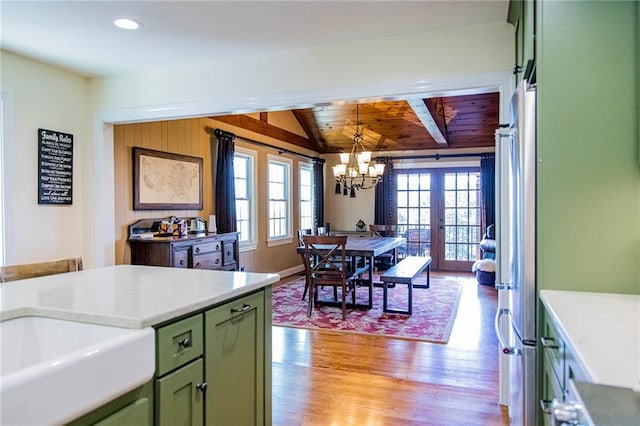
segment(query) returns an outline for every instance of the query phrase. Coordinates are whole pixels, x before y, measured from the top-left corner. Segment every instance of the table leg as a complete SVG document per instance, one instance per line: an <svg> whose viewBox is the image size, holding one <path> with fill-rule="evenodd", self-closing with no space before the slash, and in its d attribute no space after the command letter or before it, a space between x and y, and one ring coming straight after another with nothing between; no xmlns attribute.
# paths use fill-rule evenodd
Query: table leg
<svg viewBox="0 0 640 426"><path fill-rule="evenodd" d="M373 285L374 263L374 257L372 256L370 257L369 258L369 276L368 280L369 302L368 304L371 309L372 307L373 289Z"/></svg>

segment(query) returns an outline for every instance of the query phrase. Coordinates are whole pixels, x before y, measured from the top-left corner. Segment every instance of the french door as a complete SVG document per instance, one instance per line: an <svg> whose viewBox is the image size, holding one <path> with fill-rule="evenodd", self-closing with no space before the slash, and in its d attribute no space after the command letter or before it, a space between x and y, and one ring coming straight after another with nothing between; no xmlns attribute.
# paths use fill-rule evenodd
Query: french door
<svg viewBox="0 0 640 426"><path fill-rule="evenodd" d="M397 197L397 222L400 232L407 240L406 255L425 255L432 256L432 269L470 271L473 263L479 256L480 226L480 168L452 168L450 169L397 169L396 185Z"/></svg>

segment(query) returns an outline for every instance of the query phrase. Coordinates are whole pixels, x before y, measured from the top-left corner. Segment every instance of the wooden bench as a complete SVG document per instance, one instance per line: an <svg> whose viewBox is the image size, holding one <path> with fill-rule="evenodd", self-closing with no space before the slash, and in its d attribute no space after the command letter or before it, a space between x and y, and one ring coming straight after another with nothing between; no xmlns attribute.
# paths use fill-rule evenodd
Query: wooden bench
<svg viewBox="0 0 640 426"><path fill-rule="evenodd" d="M429 288L430 282L430 271L431 257L427 256L408 256L382 274L380 278L383 283L383 311L391 313L412 314L412 288ZM404 310L388 308L387 297L388 287L389 283L398 284L408 284L408 309ZM426 284L413 284L413 281L426 269L427 272L426 277Z"/></svg>

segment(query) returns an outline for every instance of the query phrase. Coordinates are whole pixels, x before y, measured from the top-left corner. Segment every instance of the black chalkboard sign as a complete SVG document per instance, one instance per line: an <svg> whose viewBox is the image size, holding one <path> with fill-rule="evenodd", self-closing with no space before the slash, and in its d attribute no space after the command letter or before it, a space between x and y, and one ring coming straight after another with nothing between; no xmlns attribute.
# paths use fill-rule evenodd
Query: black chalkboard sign
<svg viewBox="0 0 640 426"><path fill-rule="evenodd" d="M43 204L66 205L72 204L73 164L73 135L60 132L43 129L38 129L38 203Z"/></svg>

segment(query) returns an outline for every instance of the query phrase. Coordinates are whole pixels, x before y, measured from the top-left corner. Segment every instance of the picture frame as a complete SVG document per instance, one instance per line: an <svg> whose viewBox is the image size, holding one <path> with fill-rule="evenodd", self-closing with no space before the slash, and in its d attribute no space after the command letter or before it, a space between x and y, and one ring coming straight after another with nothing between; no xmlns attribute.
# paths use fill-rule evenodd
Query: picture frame
<svg viewBox="0 0 640 426"><path fill-rule="evenodd" d="M203 158L136 147L132 148L133 169L133 210L203 210Z"/></svg>

